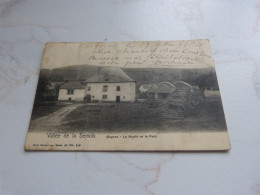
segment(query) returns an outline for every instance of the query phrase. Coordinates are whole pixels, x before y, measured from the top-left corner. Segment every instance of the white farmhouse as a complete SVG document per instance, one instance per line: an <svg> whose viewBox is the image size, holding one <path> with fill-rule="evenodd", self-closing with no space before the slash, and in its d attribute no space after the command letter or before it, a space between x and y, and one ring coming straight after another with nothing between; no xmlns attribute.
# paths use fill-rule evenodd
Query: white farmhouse
<svg viewBox="0 0 260 195"><path fill-rule="evenodd" d="M58 101L82 101L84 100L85 90L86 86L77 81L69 81L60 86L59 90Z"/></svg>
<svg viewBox="0 0 260 195"><path fill-rule="evenodd" d="M136 94L136 85L135 87L136 82L131 78L119 67L100 67L95 74L80 83L81 82L72 82L66 83L60 87L59 96L58 101L68 101L72 100L74 101L97 102L134 102Z"/></svg>

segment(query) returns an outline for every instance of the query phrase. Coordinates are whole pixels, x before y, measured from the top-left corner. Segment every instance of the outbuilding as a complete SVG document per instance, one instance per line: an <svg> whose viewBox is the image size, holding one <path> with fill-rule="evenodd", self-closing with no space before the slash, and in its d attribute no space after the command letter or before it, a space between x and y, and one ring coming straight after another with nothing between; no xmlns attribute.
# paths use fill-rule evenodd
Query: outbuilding
<svg viewBox="0 0 260 195"><path fill-rule="evenodd" d="M80 82L76 81L68 81L60 86L59 90L58 101L82 101L84 100L85 90L86 86Z"/></svg>

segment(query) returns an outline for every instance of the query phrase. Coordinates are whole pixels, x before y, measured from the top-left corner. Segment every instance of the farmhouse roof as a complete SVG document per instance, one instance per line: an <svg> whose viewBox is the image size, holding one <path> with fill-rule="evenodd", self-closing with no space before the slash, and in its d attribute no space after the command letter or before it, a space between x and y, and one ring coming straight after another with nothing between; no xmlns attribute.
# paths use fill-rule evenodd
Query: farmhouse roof
<svg viewBox="0 0 260 195"><path fill-rule="evenodd" d="M61 89L85 89L86 87L86 86L77 81L70 81L68 82L67 82L61 85L60 88Z"/></svg>
<svg viewBox="0 0 260 195"><path fill-rule="evenodd" d="M92 76L85 80L84 82L95 83L113 83L130 82L136 82L131 78L119 67L99 67L96 73Z"/></svg>

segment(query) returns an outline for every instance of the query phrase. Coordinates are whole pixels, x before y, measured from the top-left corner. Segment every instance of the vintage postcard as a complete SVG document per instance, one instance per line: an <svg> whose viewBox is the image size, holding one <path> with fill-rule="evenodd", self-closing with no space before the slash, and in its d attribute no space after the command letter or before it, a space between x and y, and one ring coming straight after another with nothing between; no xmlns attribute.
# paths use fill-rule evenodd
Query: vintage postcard
<svg viewBox="0 0 260 195"><path fill-rule="evenodd" d="M72 42L64 43L51 42L46 44L41 67L35 98L25 146L25 150L57 150L80 151L205 151L230 150L230 144L215 68L210 46L209 40L191 40L187 41L117 42L96 42L76 43Z"/></svg>

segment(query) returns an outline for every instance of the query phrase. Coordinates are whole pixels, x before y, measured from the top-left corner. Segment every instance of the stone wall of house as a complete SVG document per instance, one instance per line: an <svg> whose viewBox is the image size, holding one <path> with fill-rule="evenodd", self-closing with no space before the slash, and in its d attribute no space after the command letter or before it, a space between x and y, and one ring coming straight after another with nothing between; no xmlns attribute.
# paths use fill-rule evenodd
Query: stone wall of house
<svg viewBox="0 0 260 195"><path fill-rule="evenodd" d="M58 101L82 101L84 100L85 90L86 89L74 89L73 94L68 94L68 90L66 89L60 89L59 92Z"/></svg>
<svg viewBox="0 0 260 195"><path fill-rule="evenodd" d="M125 83L87 83L85 96L90 95L91 97L91 101L98 101L111 102L115 102L118 95L120 98L120 102L134 102L135 100L136 90L135 83L133 82L127 82ZM107 90L105 92L104 90L104 86L107 86ZM117 87L120 87L120 91L117 91Z"/></svg>

